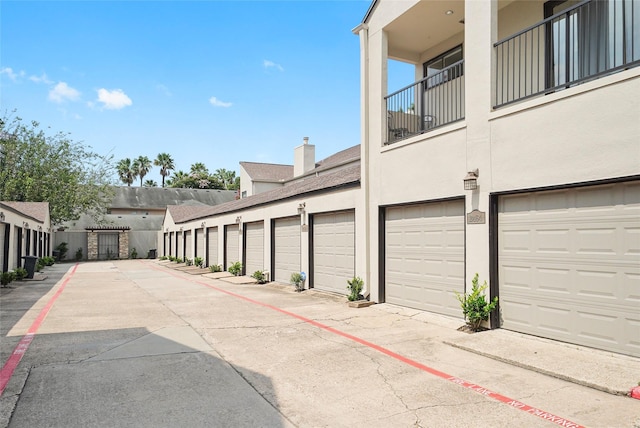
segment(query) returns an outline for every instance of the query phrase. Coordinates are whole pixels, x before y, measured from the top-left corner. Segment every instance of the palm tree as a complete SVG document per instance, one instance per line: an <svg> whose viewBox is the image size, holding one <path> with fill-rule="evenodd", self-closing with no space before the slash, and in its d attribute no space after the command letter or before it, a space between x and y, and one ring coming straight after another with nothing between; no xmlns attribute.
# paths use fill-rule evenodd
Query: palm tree
<svg viewBox="0 0 640 428"><path fill-rule="evenodd" d="M217 177L224 189L228 190L233 189L236 181L235 171L232 171L221 168L222 169L217 169L214 175Z"/></svg>
<svg viewBox="0 0 640 428"><path fill-rule="evenodd" d="M167 181L167 185L170 187L176 188L180 188L185 187L185 181L192 177L184 172L179 170L172 175L174 176Z"/></svg>
<svg viewBox="0 0 640 428"><path fill-rule="evenodd" d="M140 179L140 187L144 186L143 185L143 180L144 176L148 173L152 165L152 163L148 157L144 156L140 156L134 160L133 164L133 168L136 172L136 174Z"/></svg>
<svg viewBox="0 0 640 428"><path fill-rule="evenodd" d="M160 166L160 173L162 177L162 187L165 187L165 177L170 176L170 171L175 169L174 161L169 154L165 153L159 153L153 163L156 166Z"/></svg>
<svg viewBox="0 0 640 428"><path fill-rule="evenodd" d="M148 180L145 181L143 186L146 187L158 187L157 181L148 179Z"/></svg>
<svg viewBox="0 0 640 428"><path fill-rule="evenodd" d="M137 175L134 169L131 161L128 157L119 161L116 168L121 181L130 187L134 180Z"/></svg>

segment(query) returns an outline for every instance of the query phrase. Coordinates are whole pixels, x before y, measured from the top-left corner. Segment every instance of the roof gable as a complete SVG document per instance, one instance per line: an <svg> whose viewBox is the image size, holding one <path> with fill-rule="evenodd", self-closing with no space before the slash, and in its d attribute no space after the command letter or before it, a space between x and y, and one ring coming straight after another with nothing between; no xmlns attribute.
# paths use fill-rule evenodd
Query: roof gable
<svg viewBox="0 0 640 428"><path fill-rule="evenodd" d="M6 201L1 201L0 204L5 206L15 211L42 223L46 222L49 214L49 202L28 202Z"/></svg>

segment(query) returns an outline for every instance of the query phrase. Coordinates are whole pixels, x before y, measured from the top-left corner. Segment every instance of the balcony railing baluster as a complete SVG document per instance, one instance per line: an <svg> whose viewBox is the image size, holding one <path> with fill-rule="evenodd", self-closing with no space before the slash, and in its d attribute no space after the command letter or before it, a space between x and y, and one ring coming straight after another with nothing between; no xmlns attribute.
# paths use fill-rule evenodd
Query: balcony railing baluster
<svg viewBox="0 0 640 428"><path fill-rule="evenodd" d="M640 15L635 10L634 0L586 0L494 44L496 62L495 108L536 96L547 94L626 69L640 65L639 35Z"/></svg>
<svg viewBox="0 0 640 428"><path fill-rule="evenodd" d="M389 144L415 135L420 134L464 118L464 80L463 59L433 75L422 79L385 97L387 116L387 138L385 144Z"/></svg>

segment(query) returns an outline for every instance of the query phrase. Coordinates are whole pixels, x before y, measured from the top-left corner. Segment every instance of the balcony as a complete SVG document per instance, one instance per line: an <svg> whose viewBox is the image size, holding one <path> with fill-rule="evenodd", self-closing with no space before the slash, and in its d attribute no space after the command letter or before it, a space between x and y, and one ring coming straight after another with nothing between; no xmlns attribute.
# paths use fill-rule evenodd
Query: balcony
<svg viewBox="0 0 640 428"><path fill-rule="evenodd" d="M640 65L640 4L632 0L588 0L559 11L549 10L545 12L549 17L494 44L496 65L494 109L530 98L555 92L626 69Z"/></svg>
<svg viewBox="0 0 640 428"><path fill-rule="evenodd" d="M463 119L465 110L464 101L464 60L459 60L451 65L385 97L385 101L387 116L387 138L385 144L390 144L440 127Z"/></svg>

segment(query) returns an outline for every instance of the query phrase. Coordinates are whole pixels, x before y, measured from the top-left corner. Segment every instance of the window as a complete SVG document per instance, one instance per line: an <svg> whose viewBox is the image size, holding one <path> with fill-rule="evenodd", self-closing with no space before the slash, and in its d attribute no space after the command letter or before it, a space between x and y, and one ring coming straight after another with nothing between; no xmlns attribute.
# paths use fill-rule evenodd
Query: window
<svg viewBox="0 0 640 428"><path fill-rule="evenodd" d="M463 71L462 66L456 67L446 70L447 68L463 59L462 44L424 63L423 75L425 78L430 77L427 82L427 86L431 87L459 77L463 75Z"/></svg>

